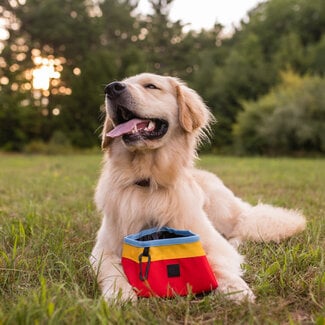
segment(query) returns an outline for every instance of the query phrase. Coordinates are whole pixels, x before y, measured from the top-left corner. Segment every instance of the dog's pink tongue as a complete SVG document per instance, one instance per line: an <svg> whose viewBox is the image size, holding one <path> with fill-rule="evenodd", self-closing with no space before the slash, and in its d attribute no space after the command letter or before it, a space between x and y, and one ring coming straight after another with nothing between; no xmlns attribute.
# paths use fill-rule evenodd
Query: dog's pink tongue
<svg viewBox="0 0 325 325"><path fill-rule="evenodd" d="M138 124L143 122L143 120L139 119L133 119L118 125L112 130L105 135L112 138L115 138L121 136L121 135L131 133L132 131L136 126Z"/></svg>

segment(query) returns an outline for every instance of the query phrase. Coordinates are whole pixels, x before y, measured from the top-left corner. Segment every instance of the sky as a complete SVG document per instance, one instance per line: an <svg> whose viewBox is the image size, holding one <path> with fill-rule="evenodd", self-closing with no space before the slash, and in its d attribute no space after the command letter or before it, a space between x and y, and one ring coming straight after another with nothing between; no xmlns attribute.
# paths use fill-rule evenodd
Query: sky
<svg viewBox="0 0 325 325"><path fill-rule="evenodd" d="M248 11L256 6L260 2L266 1L264 0L189 0L174 0L171 7L170 14L170 19L173 21L180 20L184 23L190 23L190 29L198 30L202 28L208 29L212 27L216 21L225 26L227 32L231 32L233 24L237 26L242 18L243 19ZM140 0L139 7L140 12L145 13L150 12L150 6L147 0Z"/></svg>

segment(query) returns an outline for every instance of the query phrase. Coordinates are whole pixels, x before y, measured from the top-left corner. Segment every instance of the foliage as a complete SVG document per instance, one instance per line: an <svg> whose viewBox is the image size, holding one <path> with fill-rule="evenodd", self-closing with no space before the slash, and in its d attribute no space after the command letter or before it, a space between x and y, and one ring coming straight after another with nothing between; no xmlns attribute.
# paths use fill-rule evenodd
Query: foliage
<svg viewBox="0 0 325 325"><path fill-rule="evenodd" d="M36 156L2 155L0 159L0 323L4 325L11 324L167 324L298 324L323 324L325 309L325 274L324 237L325 225L324 160L298 159L233 158L210 156L202 156L200 166L218 174L236 194L254 204L260 200L285 207L301 209L308 218L308 230L280 244L248 243L242 247L242 253L246 255L245 277L258 297L255 305L231 303L216 293L200 297L178 297L174 299L142 299L135 306L131 304L107 304L101 299L95 276L91 271L88 260L100 222L100 217L95 211L92 198L101 159L101 155L83 156Z"/></svg>
<svg viewBox="0 0 325 325"><path fill-rule="evenodd" d="M239 114L237 124L234 131L238 147L245 152L263 154L267 153L278 154L286 154L290 152L325 152L325 137L323 132L325 124L325 95L323 90L325 89L325 79L318 77L311 77L307 76L302 78L295 74L290 72L282 74L283 82L268 94L262 97L257 102L244 102L244 111Z"/></svg>
<svg viewBox="0 0 325 325"><path fill-rule="evenodd" d="M217 23L210 30L184 31L184 25L181 21L172 22L168 13L174 0L150 0L153 12L145 16L135 12L139 0L66 1L62 0L39 0L7 1L0 3L0 18L11 36L0 45L0 149L20 151L31 141L42 141L47 144L58 129L65 134L73 146L87 148L98 144L102 121L100 109L103 102L103 88L107 82L145 71L178 76L199 92L213 112L218 122L213 128L212 149L230 147L233 143L232 127L243 108L243 101L256 100L267 93L281 81L279 72L290 68L300 75L310 74L323 76L325 71L325 8L323 0L269 0L261 3L250 11L248 20L242 22L232 35L225 36L223 26ZM35 60L38 56L59 62L60 80L52 80L48 91L36 91L32 89L32 72L35 67Z"/></svg>

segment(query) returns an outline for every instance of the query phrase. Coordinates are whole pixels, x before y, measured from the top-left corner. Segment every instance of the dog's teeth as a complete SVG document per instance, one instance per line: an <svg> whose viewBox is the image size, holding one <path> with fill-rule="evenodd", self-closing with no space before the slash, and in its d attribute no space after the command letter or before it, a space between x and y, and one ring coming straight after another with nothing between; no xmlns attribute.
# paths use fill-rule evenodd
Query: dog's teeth
<svg viewBox="0 0 325 325"><path fill-rule="evenodd" d="M150 121L147 127L147 130L150 131L154 130L155 126L155 122L151 121Z"/></svg>

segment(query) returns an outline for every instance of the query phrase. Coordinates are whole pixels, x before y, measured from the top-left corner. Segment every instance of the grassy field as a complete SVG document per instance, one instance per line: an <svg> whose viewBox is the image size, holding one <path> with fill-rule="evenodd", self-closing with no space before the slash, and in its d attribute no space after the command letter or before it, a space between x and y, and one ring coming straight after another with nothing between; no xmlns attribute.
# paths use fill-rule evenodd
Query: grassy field
<svg viewBox="0 0 325 325"><path fill-rule="evenodd" d="M107 305L102 299L89 267L88 259L101 218L95 210L92 199L94 189L100 169L101 156L36 156L0 155L0 324L314 324L325 325L325 159L290 159L236 158L205 156L197 164L218 174L235 193L252 203L260 201L303 210L308 219L308 229L303 233L280 244L247 243L240 250L246 255L245 278L250 284L258 298L256 304L234 304L215 293L200 298L186 297L167 300L159 299L142 299L136 305L128 304Z"/></svg>

